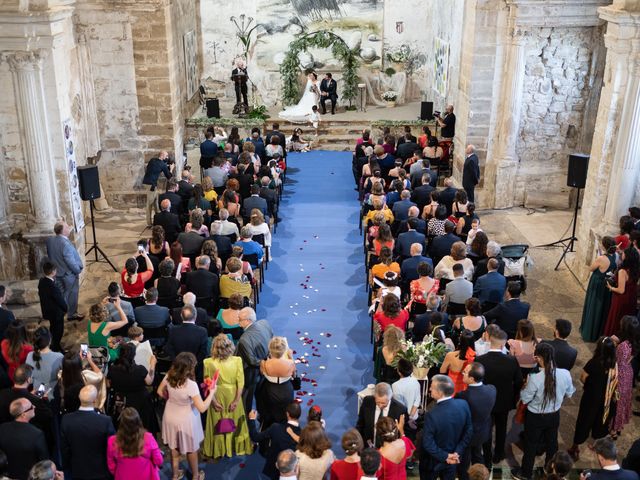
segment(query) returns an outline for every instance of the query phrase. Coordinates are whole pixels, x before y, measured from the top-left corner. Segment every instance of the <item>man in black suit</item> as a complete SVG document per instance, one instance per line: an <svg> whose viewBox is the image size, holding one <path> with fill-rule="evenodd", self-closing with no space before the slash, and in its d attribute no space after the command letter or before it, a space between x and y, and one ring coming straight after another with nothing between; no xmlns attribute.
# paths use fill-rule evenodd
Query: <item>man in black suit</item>
<svg viewBox="0 0 640 480"><path fill-rule="evenodd" d="M463 380L468 389L459 393L456 398L464 400L469 404L473 428L473 434L469 447L463 457L459 471L459 478L464 479L468 478L467 471L471 464L484 463L483 450L483 444L491 440L491 433L492 427L491 416L496 400L496 389L494 385L483 385L485 370L481 363L475 362L466 366L463 371ZM491 469L491 464L487 468Z"/></svg>
<svg viewBox="0 0 640 480"><path fill-rule="evenodd" d="M202 244L204 243L205 239L195 231L192 230L188 232L183 232L179 234L177 240L182 246L183 251L183 255L190 258L193 265L193 261L201 252Z"/></svg>
<svg viewBox="0 0 640 480"><path fill-rule="evenodd" d="M276 217L276 212L278 200L278 194L275 189L268 188L271 180L268 176L263 176L260 181L261 185L259 192L260 197L266 200L268 209L268 213L275 221Z"/></svg>
<svg viewBox="0 0 640 480"><path fill-rule="evenodd" d="M407 411L403 404L394 399L391 386L387 383L382 382L375 385L374 394L364 398L359 411L357 423L355 428L359 431L366 445L379 447L382 444L381 439L375 437L375 425L380 417L390 417L399 421L404 416L407 420Z"/></svg>
<svg viewBox="0 0 640 480"><path fill-rule="evenodd" d="M182 297L183 306L190 305L196 308L197 315L196 316L195 324L208 330L209 322L209 317L205 309L195 306L196 296L191 292L187 292ZM176 307L171 310L171 319L172 325L180 325L182 322L182 307Z"/></svg>
<svg viewBox="0 0 640 480"><path fill-rule="evenodd" d="M60 342L64 333L64 317L68 309L67 304L61 291L55 281L57 271L55 265L47 260L42 265L44 276L39 280L38 289L42 318L50 321L50 329L52 340L51 345L51 349L60 353L61 349Z"/></svg>
<svg viewBox="0 0 640 480"><path fill-rule="evenodd" d="M265 221L269 222L269 211L267 201L266 199L260 196L260 187L256 185L252 185L251 190L251 196L244 200L242 208L242 214L244 219L249 219L253 209L257 209L261 211L265 218Z"/></svg>
<svg viewBox="0 0 640 480"><path fill-rule="evenodd" d="M153 226L163 226L166 241L171 245L177 238L181 231L181 228L178 215L171 213L172 204L169 199L165 198L160 203L160 212L154 215L153 222Z"/></svg>
<svg viewBox="0 0 640 480"><path fill-rule="evenodd" d="M445 234L443 235L436 236L431 242L429 250L429 255L432 259L435 266L445 256L450 255L452 245L456 242L462 241L461 239L453 233L455 229L454 223L446 219L444 226Z"/></svg>
<svg viewBox="0 0 640 480"><path fill-rule="evenodd" d="M219 279L217 275L209 271L210 261L210 257L206 255L202 255L196 259L197 270L185 274L185 286L188 292L192 292L198 298L211 298L211 303L215 309L217 305L219 294Z"/></svg>
<svg viewBox="0 0 640 480"><path fill-rule="evenodd" d="M181 197L183 206L183 212L186 211L186 207L189 201L193 195L193 188L194 188L192 175L190 171L186 169L184 169L181 174L181 179L178 183L178 189L177 194Z"/></svg>
<svg viewBox="0 0 640 480"><path fill-rule="evenodd" d="M107 465L106 455L108 438L116 433L113 424L111 417L99 413L94 409L98 391L94 385L86 385L79 391L80 407L77 411L65 414L62 418L60 427L61 437L61 452L66 471L75 480L107 480L111 478Z"/></svg>
<svg viewBox="0 0 640 480"><path fill-rule="evenodd" d="M433 270L433 264L432 259L423 255L424 245L419 243L413 243L410 248L410 257L401 262L401 274L402 282L408 285L412 280L416 280L419 276L417 270L419 264L423 262L429 264Z"/></svg>
<svg viewBox="0 0 640 480"><path fill-rule="evenodd" d="M0 285L0 340L5 339L5 333L7 328L15 319L14 313L3 306L5 304L7 295L7 290L4 285Z"/></svg>
<svg viewBox="0 0 640 480"><path fill-rule="evenodd" d="M161 206L163 201L167 198L170 202L170 212L179 216L182 212L182 198L177 194L178 188L178 184L173 178L167 182L167 192L159 196L159 205Z"/></svg>
<svg viewBox="0 0 640 480"><path fill-rule="evenodd" d="M251 187L254 182L253 175L249 173L245 173L251 159L251 156L247 151L240 154L238 163L236 167L237 172L235 175L231 175L230 178L235 178L239 184L239 189L238 193L243 200L251 195Z"/></svg>
<svg viewBox="0 0 640 480"><path fill-rule="evenodd" d="M409 171L410 173L410 178L411 184L414 189L418 187L422 184L425 184L422 180L424 175L428 173L429 177L428 184L435 188L437 183L437 173L430 169L430 161L426 158L422 158L413 165L412 164ZM415 153L416 156L422 153L418 149Z"/></svg>
<svg viewBox="0 0 640 480"><path fill-rule="evenodd" d="M447 209L447 215L452 215L452 207L455 197L457 190L453 185L453 177L448 177L444 179L444 184L445 188L441 191L440 190L438 199L439 203L445 205Z"/></svg>
<svg viewBox="0 0 640 480"><path fill-rule="evenodd" d="M400 256L403 260L411 256L411 248L413 244L419 244L423 246L423 249L421 253L424 253L425 235L416 231L417 222L415 218L408 219L408 231L399 235L395 244L395 248L396 254Z"/></svg>
<svg viewBox="0 0 640 480"><path fill-rule="evenodd" d="M49 459L49 454L45 437L42 431L29 423L34 416L34 406L27 398L18 398L11 403L9 409L13 421L0 425L0 449L7 455L8 467L6 473L9 477L21 480L26 480L29 475L29 471L33 465L40 461Z"/></svg>
<svg viewBox="0 0 640 480"><path fill-rule="evenodd" d="M521 287L520 282L510 281L507 286L506 301L498 305L485 313L485 317L488 323L494 323L507 333L509 339L515 338L517 328L517 324L519 320L528 318L530 306L528 303L522 302L520 300Z"/></svg>
<svg viewBox="0 0 640 480"><path fill-rule="evenodd" d="M267 145L271 144L271 138L276 135L279 139L279 144L282 148L284 153L284 158L288 157L287 156L287 151L286 138L283 133L279 131L280 125L276 121L272 125L272 131L268 132L265 137L266 146Z"/></svg>
<svg viewBox="0 0 640 480"><path fill-rule="evenodd" d="M331 115L335 114L335 109L338 98L337 91L337 83L332 77L332 73L326 73L325 78L321 81L320 88L320 102L322 109L322 114L326 114L326 106L325 101L330 100L331 102Z"/></svg>
<svg viewBox="0 0 640 480"><path fill-rule="evenodd" d="M554 359L555 357L556 368L562 368L570 371L575 364L577 357L577 351L574 347L570 346L567 340L572 330L572 323L565 319L558 319L555 321L554 340L544 340L543 343L549 343L554 349Z"/></svg>
<svg viewBox="0 0 640 480"><path fill-rule="evenodd" d="M208 129L205 134L205 139L200 145L200 151L201 155L199 164L202 171L211 167L213 160L218 154L218 145L214 141L214 131Z"/></svg>
<svg viewBox="0 0 640 480"><path fill-rule="evenodd" d="M394 219L399 222L404 220L408 220L408 212L409 208L417 205L410 200L411 195L410 191L405 189L401 192L399 201L394 202L392 209L394 215Z"/></svg>
<svg viewBox="0 0 640 480"><path fill-rule="evenodd" d="M397 230L397 235L408 231L408 220L412 218L416 220L416 225L415 230L420 233L426 235L427 227L426 221L419 217L420 212L417 206L411 206L408 211L408 216L407 220L401 221L399 226Z"/></svg>
<svg viewBox="0 0 640 480"><path fill-rule="evenodd" d="M173 361L179 353L188 352L194 354L197 360L196 373L196 379L200 382L203 377L203 361L207 356L208 335L206 329L195 324L197 313L196 307L192 305L184 305L181 312L182 324L170 327L168 338L163 350Z"/></svg>
<svg viewBox="0 0 640 480"><path fill-rule="evenodd" d="M592 473L590 477L586 477L582 473L579 480L585 480L588 478L591 480L638 480L640 476L634 471L620 468L617 462L617 449L613 440L608 437L598 439L594 443L594 449L599 463L602 469Z"/></svg>
<svg viewBox="0 0 640 480"><path fill-rule="evenodd" d="M422 176L421 182L421 186L414 189L411 195L411 201L416 204L420 212L422 212L427 204L431 204L431 194L435 189L430 184L431 176L427 173Z"/></svg>
<svg viewBox="0 0 640 480"><path fill-rule="evenodd" d="M475 187L479 182L480 178L479 159L475 152L475 147L472 145L468 145L466 149L466 156L463 168L462 184L465 191L466 191L469 202L474 202L474 191Z"/></svg>
<svg viewBox="0 0 640 480"><path fill-rule="evenodd" d="M491 462L498 463L505 458L504 451L506 435L507 421L510 410L514 409L523 381L521 370L515 357L506 354L505 347L507 340L507 334L495 325L487 327L490 343L490 349L487 353L476 358L476 362L482 364L485 369L484 383L495 386L497 392L496 401L492 411L492 420L495 427L495 450L491 456L492 446L491 437L483 446L485 466L491 466Z"/></svg>
<svg viewBox="0 0 640 480"><path fill-rule="evenodd" d="M262 473L273 480L278 480L279 474L275 464L279 453L285 450L290 449L295 451L297 447L297 441L286 431L290 429L294 435L299 436L301 432L299 421L301 414L301 409L299 403L293 402L287 406L286 411L287 423L273 423L265 430L259 432L256 423L257 413L254 409L248 414L249 422L248 420L249 433L252 441L257 443L269 440L269 446L264 454L265 462Z"/></svg>
<svg viewBox="0 0 640 480"><path fill-rule="evenodd" d="M410 134L410 140L400 143L400 140L404 137L400 137L396 153L396 156L401 158L404 161L412 157L416 151L421 151L419 146L414 139L416 138Z"/></svg>
<svg viewBox="0 0 640 480"><path fill-rule="evenodd" d="M437 404L425 416L422 442L420 446L420 480L431 480L439 477L443 480L454 480L456 473L456 467L462 460L463 455L471 440L473 432L470 409L466 401L454 398L454 383L448 376L438 374L433 377L430 387L430 394Z"/></svg>
<svg viewBox="0 0 640 480"><path fill-rule="evenodd" d="M407 125L405 125L403 131L404 129L404 134L398 138L397 144L397 148L399 148L401 144L410 143L416 143L417 145L417 139L411 132L411 126ZM416 145L415 149L410 152L412 153L420 147Z"/></svg>
<svg viewBox="0 0 640 480"><path fill-rule="evenodd" d="M141 328L160 328L168 326L170 322L169 308L163 306L157 305L158 296L158 292L157 288L153 287L146 290L145 295L145 305L134 308L134 314L136 321Z"/></svg>

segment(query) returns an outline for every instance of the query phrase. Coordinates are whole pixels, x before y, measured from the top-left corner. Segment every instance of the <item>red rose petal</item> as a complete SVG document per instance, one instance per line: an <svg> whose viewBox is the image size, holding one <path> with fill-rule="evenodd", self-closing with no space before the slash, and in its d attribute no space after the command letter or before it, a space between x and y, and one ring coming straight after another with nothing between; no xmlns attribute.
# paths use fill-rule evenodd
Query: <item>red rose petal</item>
<svg viewBox="0 0 640 480"><path fill-rule="evenodd" d="M309 399L307 403L308 406L312 405L314 401L313 399Z"/></svg>
<svg viewBox="0 0 640 480"><path fill-rule="evenodd" d="M321 345L321 342L318 341L317 344L320 345Z"/></svg>
<svg viewBox="0 0 640 480"><path fill-rule="evenodd" d="M297 353L294 349L292 352L293 355L297 354Z"/></svg>
<svg viewBox="0 0 640 480"><path fill-rule="evenodd" d="M332 334L327 332L325 335L327 337L331 337L332 335Z"/></svg>
<svg viewBox="0 0 640 480"><path fill-rule="evenodd" d="M239 466L239 468L245 468L246 464L245 466L245 463L240 463Z"/></svg>

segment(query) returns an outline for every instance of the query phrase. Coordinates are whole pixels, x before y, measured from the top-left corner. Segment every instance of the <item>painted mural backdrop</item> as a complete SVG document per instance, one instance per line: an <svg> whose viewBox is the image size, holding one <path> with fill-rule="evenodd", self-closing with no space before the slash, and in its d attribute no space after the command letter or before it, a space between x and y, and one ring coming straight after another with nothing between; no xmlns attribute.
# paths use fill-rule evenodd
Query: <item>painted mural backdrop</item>
<svg viewBox="0 0 640 480"><path fill-rule="evenodd" d="M442 97L446 97L447 92L449 68L449 43L436 36L434 40L434 53L433 76L434 80L433 89Z"/></svg>

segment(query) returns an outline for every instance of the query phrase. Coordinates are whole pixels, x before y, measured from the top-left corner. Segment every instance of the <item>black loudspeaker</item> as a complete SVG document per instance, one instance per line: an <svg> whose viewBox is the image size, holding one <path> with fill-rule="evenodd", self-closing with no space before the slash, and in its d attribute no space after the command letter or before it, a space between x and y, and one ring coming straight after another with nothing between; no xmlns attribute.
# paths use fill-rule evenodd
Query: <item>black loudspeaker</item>
<svg viewBox="0 0 640 480"><path fill-rule="evenodd" d="M95 165L89 165L85 166L77 167L80 195L81 199L85 201L94 200L92 199L100 198L100 188L98 171L98 167Z"/></svg>
<svg viewBox="0 0 640 480"><path fill-rule="evenodd" d="M585 154L571 154L569 157L567 180L567 186L583 189L586 185L588 166L590 156Z"/></svg>
<svg viewBox="0 0 640 480"><path fill-rule="evenodd" d="M210 118L220 118L220 112L219 101L216 97L212 99L207 99L206 102L207 117Z"/></svg>
<svg viewBox="0 0 640 480"><path fill-rule="evenodd" d="M421 101L421 106L420 119L423 120L429 120L433 119L433 102L429 102L423 101L422 103Z"/></svg>

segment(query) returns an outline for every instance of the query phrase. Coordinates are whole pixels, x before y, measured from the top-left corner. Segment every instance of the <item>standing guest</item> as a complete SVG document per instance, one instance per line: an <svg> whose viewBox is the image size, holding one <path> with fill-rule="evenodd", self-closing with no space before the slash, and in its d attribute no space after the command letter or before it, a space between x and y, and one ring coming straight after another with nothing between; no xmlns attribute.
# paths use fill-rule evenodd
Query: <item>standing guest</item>
<svg viewBox="0 0 640 480"><path fill-rule="evenodd" d="M10 414L14 421L0 424L0 450L6 454L9 466L7 470L8 477L23 480L28 478L31 467L38 462L50 458L45 437L42 431L29 423L35 414L33 404L27 398L20 398L13 401L10 406Z"/></svg>
<svg viewBox="0 0 640 480"><path fill-rule="evenodd" d="M203 327L196 324L197 314L197 310L195 306L187 303L181 310L181 323L172 327L169 331L167 341L164 347L164 352L174 360L181 352L190 352L196 357L199 367L196 367L196 378L202 379L202 369L201 364L207 356L207 349L208 341L207 330Z"/></svg>
<svg viewBox="0 0 640 480"><path fill-rule="evenodd" d="M461 462L463 455L471 440L473 431L470 410L468 404L463 400L453 398L454 392L454 383L450 378L444 375L435 375L432 380L430 387L431 396L436 402L435 408L426 413L421 447L420 474L421 480L430 480L439 477L443 480L454 480L456 472L456 466Z"/></svg>
<svg viewBox="0 0 640 480"><path fill-rule="evenodd" d="M492 454L492 445L491 438L483 445L484 463L487 467L491 467L491 462L498 463L504 459L504 453L507 423L509 412L514 409L523 381L521 371L516 359L504 353L505 345L507 341L507 334L497 326L493 325L487 328L490 344L490 348L487 353L476 358L476 362L482 364L485 368L485 374L484 383L495 386L497 391L496 402L492 411L492 421L495 428L495 447Z"/></svg>
<svg viewBox="0 0 640 480"><path fill-rule="evenodd" d="M440 374L447 374L452 381L454 386L454 395L467 389L467 385L464 381L463 372L467 365L471 364L476 357L474 348L475 338L473 334L470 330L466 329L461 332L457 349L451 352L447 353L440 368Z"/></svg>
<svg viewBox="0 0 640 480"><path fill-rule="evenodd" d="M198 452L204 437L200 415L207 411L214 397L215 387L210 389L205 399L201 398L198 386L194 380L196 363L195 356L187 351L177 356L170 369L158 388L157 394L167 400L162 422L162 434L163 440L171 450L171 459L173 476L174 480L182 477L182 473L179 469L180 456L186 454L193 478L204 480L205 476L204 472L198 469Z"/></svg>
<svg viewBox="0 0 640 480"><path fill-rule="evenodd" d="M285 423L274 423L270 427L259 432L256 425L257 421L257 413L254 409L248 414L249 422L249 429L251 440L257 443L269 440L269 445L264 456L265 462L262 473L273 480L279 480L278 472L276 467L276 463L279 453L288 450L294 451L297 447L297 439L301 432L299 421L301 414L301 410L300 406L297 402L293 402L288 405L286 410L287 420Z"/></svg>
<svg viewBox="0 0 640 480"><path fill-rule="evenodd" d="M476 280L474 287L474 296L478 298L484 310L489 306L494 307L502 301L507 287L507 281L505 277L498 272L499 264L498 259L492 258L487 261L488 272Z"/></svg>
<svg viewBox="0 0 640 480"><path fill-rule="evenodd" d="M520 282L514 281L510 281L507 285L507 291L505 296L506 300L492 309L486 312L485 315L487 322L498 325L501 329L505 331L510 339L514 338L517 330L517 321L528 318L530 304L520 301L521 286Z"/></svg>
<svg viewBox="0 0 640 480"><path fill-rule="evenodd" d="M39 327L36 331L34 337L34 350L27 355L26 364L32 367L32 373L33 383L38 389L40 385L44 385L45 392L50 392L48 398L53 399L53 393L58 381L58 375L62 367L62 363L64 356L62 353L51 350L51 335L49 331L46 327Z"/></svg>
<svg viewBox="0 0 640 480"><path fill-rule="evenodd" d="M62 292L64 298L68 307L67 314L68 320L82 320L84 316L77 313L79 286L79 276L83 269L83 263L75 247L68 238L71 232L71 228L65 222L57 222L54 227L55 236L47 238L46 242L47 254L48 258L56 267L56 279Z"/></svg>
<svg viewBox="0 0 640 480"><path fill-rule="evenodd" d="M411 440L404 435L403 426L405 422L396 423L396 421L388 417L381 417L376 424L376 432L378 437L382 440L382 445L379 450L381 457L381 469L379 480L407 480L406 469L407 462L411 457L416 448Z"/></svg>
<svg viewBox="0 0 640 480"><path fill-rule="evenodd" d="M616 357L618 372L618 399L616 407L616 414L610 428L614 438L617 438L623 427L629 423L631 418L633 391L633 368L631 364L632 360L640 351L640 340L639 323L637 318L633 316L628 315L623 317L620 323L620 331L617 337L612 338L619 343L616 348Z"/></svg>
<svg viewBox="0 0 640 480"><path fill-rule="evenodd" d="M512 477L518 480L531 479L536 455L539 450L545 450L547 463L551 459L558 449L558 432L560 421L560 410L563 400L572 396L575 391L570 374L567 370L556 368L553 356L553 348L546 344L537 344L534 354L540 368L540 372L530 374L526 384L521 393L520 399L527 407L524 426L524 453L521 467L512 470Z"/></svg>
<svg viewBox="0 0 640 480"><path fill-rule="evenodd" d="M242 361L239 357L233 356L234 346L230 339L224 334L219 334L213 340L211 351L211 357L204 360L204 377L210 379L218 372L216 392L207 415L203 455L216 459L238 455L251 455L252 449L247 423L241 397L244 384ZM217 431L219 422L230 418L236 427L233 433L222 434Z"/></svg>
<svg viewBox="0 0 640 480"><path fill-rule="evenodd" d="M272 125L272 131L268 132L265 137L266 144L273 144L272 140L274 137L278 138L278 145L280 145L284 151L283 155L286 159L287 150L286 145L287 144L285 135L280 131L280 126L278 122L274 122Z"/></svg>
<svg viewBox="0 0 640 480"><path fill-rule="evenodd" d="M380 417L390 417L398 421L402 417L406 417L407 411L403 404L393 398L393 394L391 386L385 382L376 384L373 395L367 396L363 399L358 415L356 428L360 433L366 445L381 446L381 439L377 438L375 431L375 426Z"/></svg>
<svg viewBox="0 0 640 480"><path fill-rule="evenodd" d="M622 252L631 246L630 235L634 229L634 225L633 218L627 215L623 215L625 216L620 217L619 224L619 229L620 233L614 239L615 244L618 246L618 251Z"/></svg>
<svg viewBox="0 0 640 480"><path fill-rule="evenodd" d="M293 450L288 449L283 451L277 456L276 467L279 473L279 479L287 478L291 478L293 480L297 480L299 472L299 463L298 458Z"/></svg>
<svg viewBox="0 0 640 480"><path fill-rule="evenodd" d="M608 428L615 401L614 396L617 382L616 353L616 345L610 337L601 337L596 344L596 348L592 358L586 363L579 379L584 387L576 422L573 444L568 452L576 462L580 457L579 446L588 439L590 434L592 438L596 439L604 437L608 434Z"/></svg>
<svg viewBox="0 0 640 480"><path fill-rule="evenodd" d="M157 213L158 203L158 195L156 190L159 177L162 173L167 180L171 179L175 168L175 162L170 160L168 152L162 150L157 156L150 159L146 166L142 184L150 186L146 200L146 213L147 225L150 226L151 224L152 213Z"/></svg>
<svg viewBox="0 0 640 480"><path fill-rule="evenodd" d="M570 371L575 364L577 357L577 350L568 343L568 338L572 330L572 324L569 320L563 319L558 319L555 321L554 340L543 340L543 343L549 343L554 349L554 354L557 367L565 369Z"/></svg>
<svg viewBox="0 0 640 480"><path fill-rule="evenodd" d="M344 433L341 439L341 445L346 455L344 459L334 461L330 469L331 480L359 480L362 476L362 469L360 465L360 454L364 448L364 442L359 432L354 427Z"/></svg>
<svg viewBox="0 0 640 480"><path fill-rule="evenodd" d="M63 415L61 422L61 450L63 462L66 470L73 479L84 480L106 480L111 478L107 464L107 445L109 437L115 433L112 419L95 411L95 406L98 392L93 385L87 385L81 389L79 394L80 408L76 411Z"/></svg>
<svg viewBox="0 0 640 480"><path fill-rule="evenodd" d="M640 472L640 439L635 440L629 449L622 463L622 468L635 471L636 473Z"/></svg>
<svg viewBox="0 0 640 480"><path fill-rule="evenodd" d="M64 333L64 317L68 308L62 292L55 281L56 275L56 268L54 264L46 260L42 265L44 276L39 280L38 289L42 318L50 322L50 329L52 336L52 349L58 352L61 351L60 342Z"/></svg>
<svg viewBox="0 0 640 480"><path fill-rule="evenodd" d="M34 465L30 470L28 480L64 480L64 472L57 470L55 463L50 460L42 460Z"/></svg>
<svg viewBox="0 0 640 480"><path fill-rule="evenodd" d="M223 329L223 332L231 338L236 346L243 332L242 328L240 327L239 320L240 312L244 306L244 297L240 294L236 293L229 296L228 301L228 308L224 309L220 309L216 318L220 323Z"/></svg>
<svg viewBox="0 0 640 480"><path fill-rule="evenodd" d="M401 357L397 363L397 369L400 379L392 384L392 389L394 398L404 405L408 412L408 421L415 421L418 416L418 410L421 404L421 389L420 384L416 378L412 376L413 370L412 363Z"/></svg>
<svg viewBox="0 0 640 480"><path fill-rule="evenodd" d="M613 293L608 315L604 327L604 335L611 336L618 333L621 318L626 315L636 315L637 293L637 284L640 277L640 257L638 252L633 246L623 251L621 255L622 262L617 272L615 286L607 282L607 289Z"/></svg>
<svg viewBox="0 0 640 480"><path fill-rule="evenodd" d="M261 361L267 358L269 351L269 342L273 336L273 332L269 323L265 320L257 321L255 311L249 307L245 307L240 311L239 318L239 324L244 331L238 342L235 354L242 359L245 384L242 396L243 405L247 414L252 409L255 390L261 379L260 367Z"/></svg>
<svg viewBox="0 0 640 480"><path fill-rule="evenodd" d="M370 447L363 450L361 454L360 464L363 474L360 478L360 480L377 480L377 474L379 470L381 461L381 457L379 451Z"/></svg>
<svg viewBox="0 0 640 480"><path fill-rule="evenodd" d="M14 314L9 310L5 306L8 294L8 290L4 285L0 285L0 341L5 338L6 329L15 318Z"/></svg>
<svg viewBox="0 0 640 480"><path fill-rule="evenodd" d="M144 285L152 278L154 270L153 264L147 253L143 247L139 247L135 257L128 258L125 263L125 267L121 273L121 282L124 293L125 296L129 298L137 298L142 296L144 291ZM138 262L136 258L141 256L144 258L146 266L146 271L138 273Z"/></svg>
<svg viewBox="0 0 640 480"><path fill-rule="evenodd" d="M298 458L299 464L299 473L298 480L323 480L335 458L331 448L331 444L320 422L311 421L302 429L297 449L295 453Z"/></svg>
<svg viewBox="0 0 640 480"><path fill-rule="evenodd" d="M551 475L555 475L557 480L566 480L571 472L574 463L568 452L560 449L545 466L544 469L547 479L552 479Z"/></svg>
<svg viewBox="0 0 640 480"><path fill-rule="evenodd" d="M463 372L463 381L469 387L456 397L467 402L470 408L473 430L473 435L461 462L459 473L460 478L464 479L468 477L467 470L471 464L484 464L483 446L486 442L491 440L491 412L495 406L497 391L495 386L483 384L485 372L484 366L480 363L475 362L466 366Z"/></svg>
<svg viewBox="0 0 640 480"><path fill-rule="evenodd" d="M108 438L107 455L108 467L115 480L126 480L135 478L142 480L160 480L159 470L163 462L163 455L153 435L145 430L140 417L135 408L126 407L119 418L119 427L117 433Z"/></svg>
<svg viewBox="0 0 640 480"><path fill-rule="evenodd" d="M117 298L114 303L120 314L120 320L115 322L108 321L108 311L106 307L108 301L105 297L101 303L95 304L90 308L90 321L87 325L88 341L89 346L94 347L105 347L108 351L110 361L114 361L118 358L119 350L119 346L115 340L111 335L112 330L113 331L127 326L129 322L119 303L121 299Z"/></svg>
<svg viewBox="0 0 640 480"><path fill-rule="evenodd" d="M515 357L522 371L523 378L527 378L527 376L537 365L534 353L536 346L540 340L536 337L533 323L530 320L524 319L518 321L515 339L510 339L508 342L509 353ZM555 353L554 355L554 364L555 362Z"/></svg>
<svg viewBox="0 0 640 480"><path fill-rule="evenodd" d="M399 328L394 325L389 325L382 335L382 346L378 348L375 358L374 371L374 378L379 382L392 383L399 379L399 375L397 370L398 354L402 349L402 342L405 337L405 333Z"/></svg>
<svg viewBox="0 0 640 480"><path fill-rule="evenodd" d="M6 331L6 338L0 342L0 351L2 355L2 359L7 367L7 372L10 380L13 382L14 378L14 372L18 366L24 364L29 353L33 351L33 347L27 342L26 328L23 322L19 320L14 320L8 327Z"/></svg>
<svg viewBox="0 0 640 480"><path fill-rule="evenodd" d="M266 428L273 423L280 423L286 420L286 406L294 400L294 391L292 383L292 379L296 371L295 365L285 337L275 336L268 343L269 357L260 362L260 370L263 380L256 394L256 405L262 421L262 428Z"/></svg>
<svg viewBox="0 0 640 480"><path fill-rule="evenodd" d="M601 239L602 251L593 262L590 267L591 274L585 296L585 300L580 327L580 331L583 341L590 342L596 341L601 334L609 310L611 299L611 293L607 286L607 276L613 273L616 268L616 245L612 237L606 236Z"/></svg>
<svg viewBox="0 0 640 480"><path fill-rule="evenodd" d="M61 403L61 412L65 413L74 412L80 408L79 393L85 385L91 385L95 387L98 393L94 403L96 409L102 409L106 399L106 392L104 376L100 368L93 362L90 349L85 356L89 369L83 369L83 361L82 352L72 351L66 352L63 361L61 374L58 385L60 391L59 396Z"/></svg>
<svg viewBox="0 0 640 480"><path fill-rule="evenodd" d="M447 105L445 109L444 116L437 115L436 120L438 124L441 128L441 135L443 140L447 140L451 141L455 135L455 128L456 118L454 113L454 109L453 105Z"/></svg>
<svg viewBox="0 0 640 480"><path fill-rule="evenodd" d="M617 450L613 440L605 437L594 441L594 450L602 470L593 473L587 477L583 474L580 475L580 480L585 480L589 478L592 480L638 480L639 476L635 471L623 469L619 466L617 460Z"/></svg>
<svg viewBox="0 0 640 480"><path fill-rule="evenodd" d="M168 199L163 199L160 204L160 212L154 215L153 224L155 226L159 226L163 227L167 241L171 244L176 240L181 230L179 219L178 215L171 212L171 201Z"/></svg>
<svg viewBox="0 0 640 480"><path fill-rule="evenodd" d="M475 145L467 145L465 152L466 155L463 170L462 185L467 194L468 200L471 202L475 202L474 191L480 180L480 173L478 156L475 154Z"/></svg>
<svg viewBox="0 0 640 480"><path fill-rule="evenodd" d="M444 179L444 184L445 188L439 192L439 203L445 205L447 209L447 214L448 216L452 215L452 205L454 201L457 190L453 185L454 183L452 177L448 177Z"/></svg>

